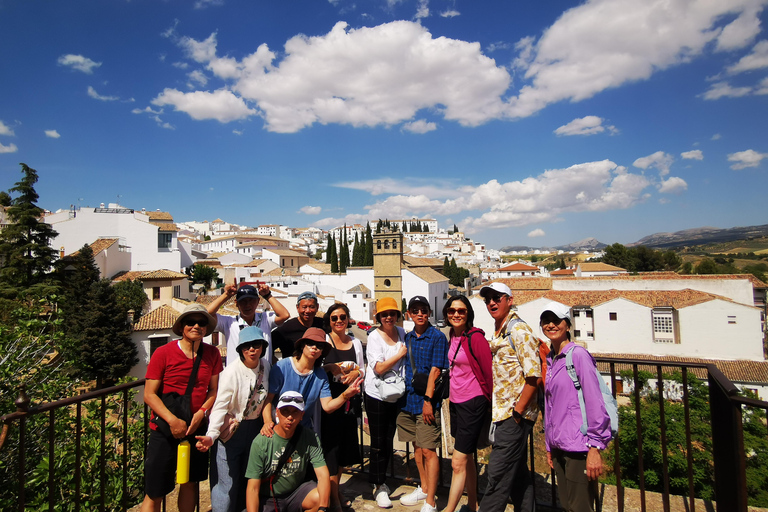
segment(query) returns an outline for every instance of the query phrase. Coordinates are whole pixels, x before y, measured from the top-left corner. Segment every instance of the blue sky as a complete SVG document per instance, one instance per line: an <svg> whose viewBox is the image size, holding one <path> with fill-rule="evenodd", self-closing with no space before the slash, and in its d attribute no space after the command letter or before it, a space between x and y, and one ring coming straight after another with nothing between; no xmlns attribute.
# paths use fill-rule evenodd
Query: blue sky
<svg viewBox="0 0 768 512"><path fill-rule="evenodd" d="M19 161L39 170L40 205L51 210L117 201L125 207L169 210L177 221L222 219L246 225L273 223L329 228L366 219L435 216L444 227L453 224L494 249L507 245L553 246L592 236L606 243L629 243L651 233L703 226L729 227L768 223L764 202L768 164L768 0L627 0L515 2L476 0L197 0L72 1L0 0L0 189L7 190L20 178Z"/></svg>

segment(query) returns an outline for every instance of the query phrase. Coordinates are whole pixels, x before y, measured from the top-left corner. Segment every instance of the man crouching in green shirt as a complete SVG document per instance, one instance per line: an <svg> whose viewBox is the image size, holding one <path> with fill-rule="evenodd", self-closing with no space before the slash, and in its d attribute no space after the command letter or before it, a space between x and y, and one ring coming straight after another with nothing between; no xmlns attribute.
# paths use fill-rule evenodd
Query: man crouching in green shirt
<svg viewBox="0 0 768 512"><path fill-rule="evenodd" d="M308 512L327 511L330 492L330 475L324 459L319 439L313 431L301 427L300 423L304 413L305 404L302 395L295 391L286 391L280 397L277 405L276 414L278 420L272 437L266 437L260 434L253 441L245 475L248 479L246 499L247 512ZM305 473L310 463L314 469L318 481L304 482ZM289 444L293 447L287 455L283 455Z"/></svg>

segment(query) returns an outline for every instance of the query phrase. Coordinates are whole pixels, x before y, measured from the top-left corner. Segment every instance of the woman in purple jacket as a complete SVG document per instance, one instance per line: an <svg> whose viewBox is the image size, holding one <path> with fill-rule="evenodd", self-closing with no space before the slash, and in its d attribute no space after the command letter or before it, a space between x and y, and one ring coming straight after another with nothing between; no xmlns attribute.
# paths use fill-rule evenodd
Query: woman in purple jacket
<svg viewBox="0 0 768 512"><path fill-rule="evenodd" d="M443 309L443 316L451 326L448 355L450 363L450 394L449 401L451 433L455 439L452 461L453 472L447 505L443 512L453 512L458 504L466 484L468 503L459 512L474 512L477 508L477 478L474 459L475 449L487 446L487 428L490 423L490 409L493 378L492 371L492 355L483 331L473 326L474 312L470 302L465 296L456 296L448 299Z"/></svg>
<svg viewBox="0 0 768 512"><path fill-rule="evenodd" d="M599 384L595 361L586 349L571 342L570 337L571 318L569 308L557 302L549 302L540 317L540 325L543 333L551 342L551 351L548 357L548 369L545 387L545 440L548 464L556 473L560 501L565 510L571 512L592 511L597 489L596 481L603 472L602 452L611 438L610 419L606 411ZM587 422L586 434L582 434L582 415L577 391L566 367L566 354L572 350L573 364L583 391Z"/></svg>

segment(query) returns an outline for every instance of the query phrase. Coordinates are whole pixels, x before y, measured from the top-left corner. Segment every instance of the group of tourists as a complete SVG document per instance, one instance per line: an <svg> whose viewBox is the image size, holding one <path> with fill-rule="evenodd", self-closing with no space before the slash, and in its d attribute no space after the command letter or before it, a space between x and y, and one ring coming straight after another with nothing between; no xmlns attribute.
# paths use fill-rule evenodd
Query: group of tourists
<svg viewBox="0 0 768 512"><path fill-rule="evenodd" d="M297 298L297 317L293 319L265 284L224 287L224 292L206 307L199 304L188 305L172 327L180 339L155 350L146 373L145 401L153 412L145 465L145 496L141 512L159 512L163 498L176 487L177 446L185 439L191 442L189 480L179 486L178 507L181 512L192 512L198 499L198 483L208 477L209 453L212 512L303 512L351 510L352 502L339 491L342 468L362 462L357 431L364 407L370 434L369 481L378 507L392 507L386 476L395 437L412 444L420 482L414 491L399 498L403 506L421 505L421 512L437 512L436 493L440 470L437 449L442 443L442 401L449 400L449 430L454 439L451 485L445 512L455 512L466 489L467 501L458 512L502 512L511 498L515 510L535 510L533 484L526 462L527 440L543 402L547 460L556 473L561 504L569 511L592 510L596 480L602 472L601 452L612 437L593 356L570 341L570 309L553 301L540 315L541 333L550 340L551 351L513 310L511 289L501 283L491 283L479 291L495 324L492 336L474 326L475 313L467 296L450 296L441 310L450 328L447 336L428 321L433 312L429 300L419 295L410 299L406 311L414 327L409 333L400 326L402 315L398 301L388 296L376 301L376 328L369 330L366 347L351 332L352 319L347 305L335 302L319 319L317 295L307 291ZM478 502L475 450L492 445L487 471L487 489ZM216 329L226 337L226 369L217 348L201 341ZM240 314L233 317L216 313L233 296ZM256 311L261 300L269 303L271 311ZM572 374L579 376L580 392L576 388Z"/></svg>

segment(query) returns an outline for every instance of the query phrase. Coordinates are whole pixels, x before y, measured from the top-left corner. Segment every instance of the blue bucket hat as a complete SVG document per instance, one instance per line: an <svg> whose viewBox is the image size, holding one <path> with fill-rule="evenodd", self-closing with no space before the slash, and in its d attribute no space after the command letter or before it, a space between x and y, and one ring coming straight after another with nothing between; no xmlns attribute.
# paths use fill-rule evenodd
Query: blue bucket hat
<svg viewBox="0 0 768 512"><path fill-rule="evenodd" d="M241 330L239 334L238 344L237 344L236 348L239 352L240 347L244 345L256 342L260 342L265 348L268 344L268 342L265 338L263 331L259 327L255 326L248 326Z"/></svg>

